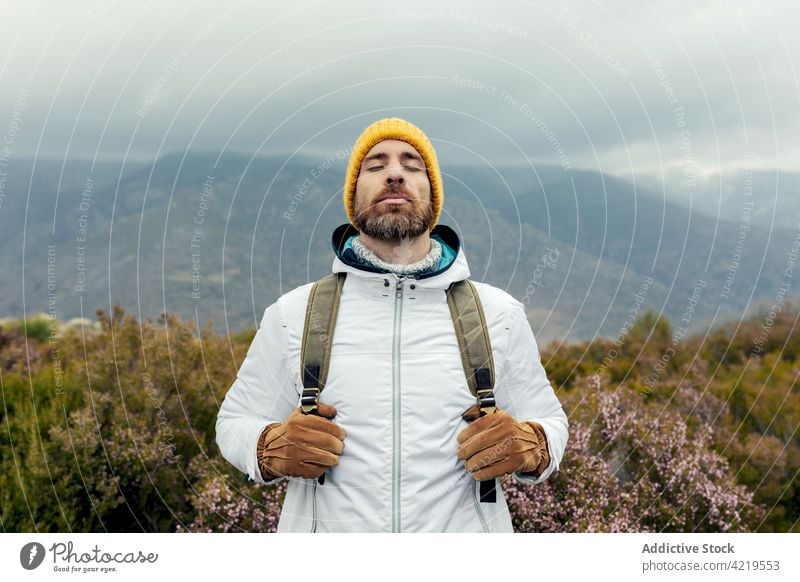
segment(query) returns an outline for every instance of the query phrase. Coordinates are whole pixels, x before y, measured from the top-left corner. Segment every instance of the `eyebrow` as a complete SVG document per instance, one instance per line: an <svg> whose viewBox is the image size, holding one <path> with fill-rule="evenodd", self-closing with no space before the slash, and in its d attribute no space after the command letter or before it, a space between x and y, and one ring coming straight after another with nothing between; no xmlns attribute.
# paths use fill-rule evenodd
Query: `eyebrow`
<svg viewBox="0 0 800 582"><path fill-rule="evenodd" d="M382 152L380 153L372 154L364 159L363 163L365 164L371 161L376 159L380 159L384 160L388 158L388 154ZM421 162L424 166L424 162L420 156L412 152L406 151L401 154L401 159L412 159Z"/></svg>

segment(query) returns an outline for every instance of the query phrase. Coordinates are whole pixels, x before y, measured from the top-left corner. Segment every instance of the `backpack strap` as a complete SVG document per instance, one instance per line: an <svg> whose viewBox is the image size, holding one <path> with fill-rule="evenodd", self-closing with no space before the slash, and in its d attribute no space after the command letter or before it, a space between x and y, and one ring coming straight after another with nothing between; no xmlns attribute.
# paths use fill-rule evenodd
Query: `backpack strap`
<svg viewBox="0 0 800 582"><path fill-rule="evenodd" d="M477 290L472 282L467 279L451 284L446 293L460 349L462 362L470 391L476 398L481 417L494 411L496 407L493 390L494 384L494 364L488 330Z"/></svg>
<svg viewBox="0 0 800 582"><path fill-rule="evenodd" d="M471 280L467 279L452 283L446 292L447 300L451 313L460 350L462 362L470 391L476 398L480 416L493 412L496 408L495 398L493 390L495 377L493 355L488 330L478 292ZM496 502L495 479L480 481L480 500L486 502Z"/></svg>
<svg viewBox="0 0 800 582"><path fill-rule="evenodd" d="M303 385L301 400L301 409L304 414L318 414L319 396L325 386L329 367L331 347L342 289L346 276L345 272L330 274L315 282L311 289L307 305L301 349L301 374ZM325 473L317 478L320 485L324 484Z"/></svg>
<svg viewBox="0 0 800 582"><path fill-rule="evenodd" d="M331 347L342 289L346 276L345 272L330 274L315 282L311 289L307 305L301 349L301 371L303 386L301 401L301 407L304 414L317 414L320 394L326 383L329 367Z"/></svg>

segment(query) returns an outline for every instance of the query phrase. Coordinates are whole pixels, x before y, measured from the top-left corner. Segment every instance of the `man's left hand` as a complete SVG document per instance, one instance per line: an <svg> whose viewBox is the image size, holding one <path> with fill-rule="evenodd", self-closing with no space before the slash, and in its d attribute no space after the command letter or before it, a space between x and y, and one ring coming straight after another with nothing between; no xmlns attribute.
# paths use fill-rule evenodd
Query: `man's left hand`
<svg viewBox="0 0 800 582"><path fill-rule="evenodd" d="M462 414L462 418L473 422L458 435L457 457L465 461L466 470L478 481L488 480L499 476L506 476L518 471L540 474L549 464L546 438L540 426L534 426L530 423L517 421L509 414L497 407L494 412L478 418L478 407L474 405Z"/></svg>

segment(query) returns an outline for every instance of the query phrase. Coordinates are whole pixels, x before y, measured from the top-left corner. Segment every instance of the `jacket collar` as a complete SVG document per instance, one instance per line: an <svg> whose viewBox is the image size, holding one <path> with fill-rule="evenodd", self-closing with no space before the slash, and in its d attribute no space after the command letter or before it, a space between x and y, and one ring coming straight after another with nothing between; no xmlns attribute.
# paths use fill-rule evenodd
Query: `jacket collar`
<svg viewBox="0 0 800 582"><path fill-rule="evenodd" d="M456 252L456 256L449 264L438 270L418 276L409 276L405 279L415 279L415 285L422 288L439 289L446 289L454 282L460 281L469 277L470 273L466 258L458 235L453 229L445 225L439 224L431 231L431 235L437 235ZM385 279L398 279L397 275L360 262L352 249L345 250L345 246L350 237L358 235L359 231L351 223L345 223L335 229L332 236L332 245L335 255L332 266L332 273L344 272L362 279L378 281L382 284Z"/></svg>

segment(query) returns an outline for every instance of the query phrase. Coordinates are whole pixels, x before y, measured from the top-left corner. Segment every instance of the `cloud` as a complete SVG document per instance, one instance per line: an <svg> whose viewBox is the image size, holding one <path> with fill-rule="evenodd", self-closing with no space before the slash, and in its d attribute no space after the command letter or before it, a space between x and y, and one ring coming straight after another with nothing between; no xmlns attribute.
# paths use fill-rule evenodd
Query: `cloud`
<svg viewBox="0 0 800 582"><path fill-rule="evenodd" d="M69 8L54 0L33 5L18 3L5 7L8 33L0 39L2 54L0 109L9 120L20 92L27 92L26 106L14 144L16 154L85 155L148 158L174 150L238 150L256 153L293 152L321 155L351 145L362 128L382 116L401 115L419 124L433 140L444 162L485 163L530 159L615 172L654 171L686 163L686 138L691 144L691 160L702 171L738 167L751 150L753 166L792 169L800 162L800 84L797 59L800 41L790 28L800 15L797 5L790 2L755 3L722 1L659 3L567 3L552 7L524 1L489 4L478 1L389 5L371 2L303 2L277 8L246 0L223 5L209 1L142 5L108 0L79 1Z"/></svg>

